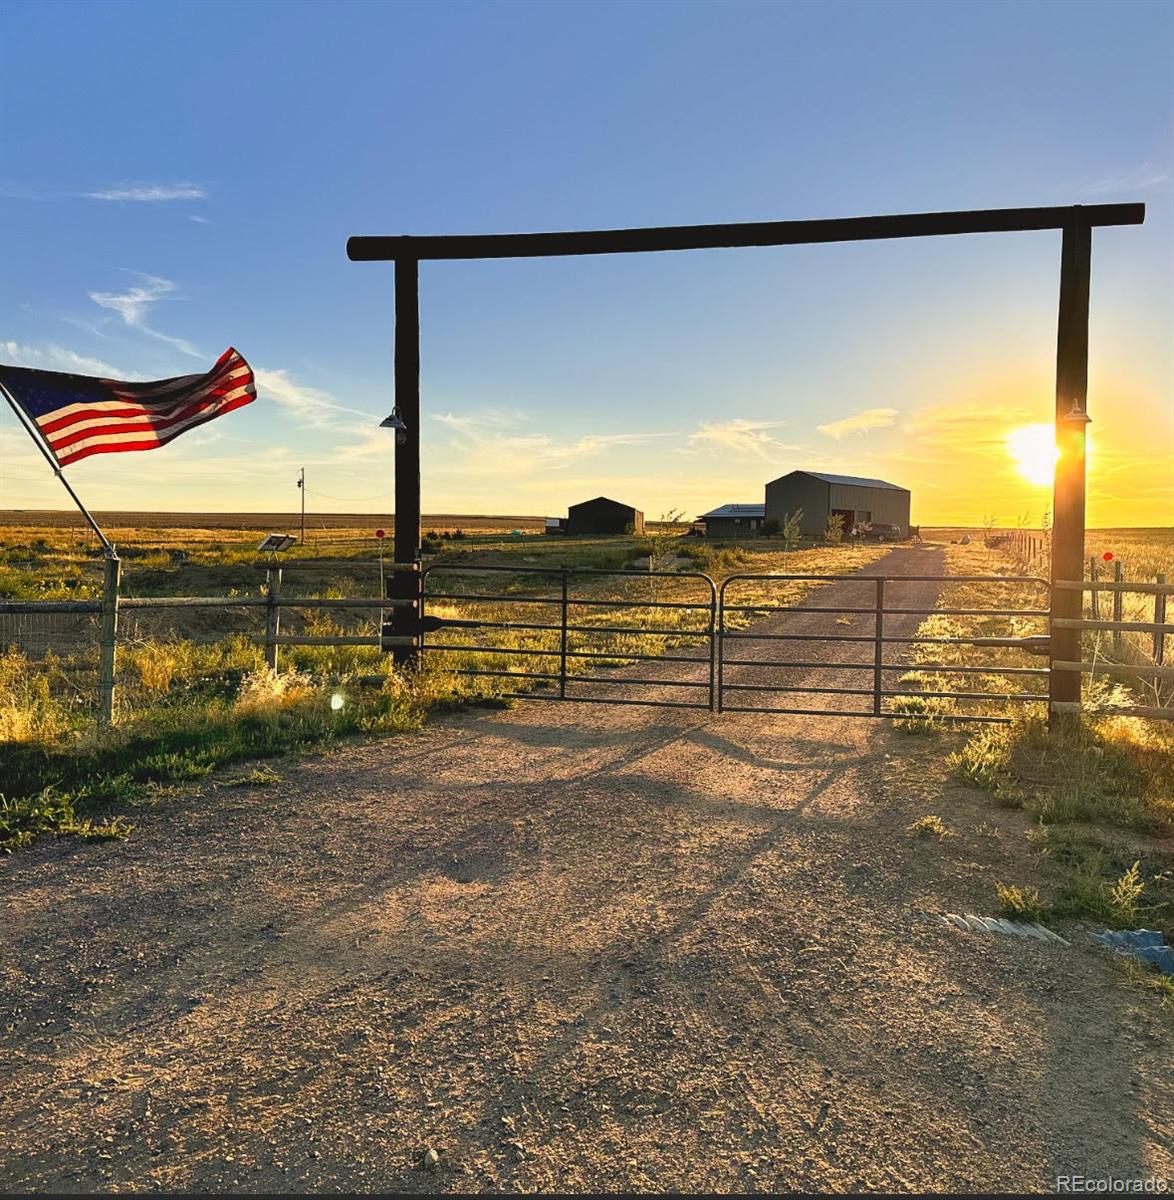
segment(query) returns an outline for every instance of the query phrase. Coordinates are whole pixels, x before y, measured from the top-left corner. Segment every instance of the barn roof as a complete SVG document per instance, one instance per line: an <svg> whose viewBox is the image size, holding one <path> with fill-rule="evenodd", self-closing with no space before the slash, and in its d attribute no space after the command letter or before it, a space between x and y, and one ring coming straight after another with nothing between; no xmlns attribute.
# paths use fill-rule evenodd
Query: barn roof
<svg viewBox="0 0 1174 1200"><path fill-rule="evenodd" d="M878 479L834 474L805 470L798 470L790 474L804 474L830 484L877 488L903 491L908 490L892 483Z"/></svg>
<svg viewBox="0 0 1174 1200"><path fill-rule="evenodd" d="M587 505L603 503L630 510L634 512L637 511L633 506L619 502L604 496L600 496L593 499L580 502L569 506L569 508L578 508Z"/></svg>
<svg viewBox="0 0 1174 1200"><path fill-rule="evenodd" d="M713 518L761 518L765 516L765 504L745 504L731 503L719 507L709 512L702 514L702 519Z"/></svg>

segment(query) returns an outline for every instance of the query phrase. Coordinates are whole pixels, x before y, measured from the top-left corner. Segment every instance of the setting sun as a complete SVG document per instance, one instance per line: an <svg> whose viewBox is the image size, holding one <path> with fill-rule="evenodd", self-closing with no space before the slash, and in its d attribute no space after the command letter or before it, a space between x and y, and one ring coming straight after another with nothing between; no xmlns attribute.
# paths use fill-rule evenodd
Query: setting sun
<svg viewBox="0 0 1174 1200"><path fill-rule="evenodd" d="M1020 473L1029 482L1040 487L1050 485L1053 481L1054 469L1058 456L1053 425L1044 423L1021 426L1008 432L1005 443Z"/></svg>

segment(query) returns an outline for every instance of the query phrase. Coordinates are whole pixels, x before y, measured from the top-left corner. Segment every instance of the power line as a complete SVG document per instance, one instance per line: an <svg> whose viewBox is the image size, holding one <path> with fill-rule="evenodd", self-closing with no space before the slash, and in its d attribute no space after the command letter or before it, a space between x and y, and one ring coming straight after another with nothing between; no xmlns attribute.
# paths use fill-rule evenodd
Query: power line
<svg viewBox="0 0 1174 1200"><path fill-rule="evenodd" d="M342 497L327 493L323 493L315 489L306 489L310 495L318 497L347 502L361 502L369 500L390 498L394 495L392 491L387 491L368 496L360 497Z"/></svg>

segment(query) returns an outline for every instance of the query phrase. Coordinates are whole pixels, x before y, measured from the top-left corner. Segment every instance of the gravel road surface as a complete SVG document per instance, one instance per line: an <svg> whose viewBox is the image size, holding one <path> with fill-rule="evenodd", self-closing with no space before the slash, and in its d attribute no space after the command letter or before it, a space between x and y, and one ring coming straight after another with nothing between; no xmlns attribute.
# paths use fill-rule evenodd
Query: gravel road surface
<svg viewBox="0 0 1174 1200"><path fill-rule="evenodd" d="M940 1190L1052 1190L1057 1176L1174 1177L1170 1027L1152 995L1127 986L1108 954L1075 930L1070 947L958 932L930 914L993 909L993 881L1027 863L1024 819L949 781L947 737L907 738L884 721L531 702L437 719L423 732L278 764L283 783L260 788L211 787L159 803L125 844L45 843L0 863L0 1189L21 1191ZM897 549L870 570L918 575L941 565L933 550ZM933 811L959 833L941 842L910 837L909 822ZM849 583L815 592L808 603L847 603ZM733 680L786 677L755 665ZM839 629L830 613L788 619ZM811 682L849 673L810 670Z"/></svg>

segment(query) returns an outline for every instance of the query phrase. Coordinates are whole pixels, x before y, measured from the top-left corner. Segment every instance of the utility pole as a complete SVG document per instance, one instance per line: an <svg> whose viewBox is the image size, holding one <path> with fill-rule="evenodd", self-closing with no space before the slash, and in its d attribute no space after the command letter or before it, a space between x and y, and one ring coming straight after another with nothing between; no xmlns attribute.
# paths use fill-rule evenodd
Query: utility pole
<svg viewBox="0 0 1174 1200"><path fill-rule="evenodd" d="M301 497L301 523L300 544L304 545L305 541L305 470L303 466L300 471L300 476L297 482Z"/></svg>

